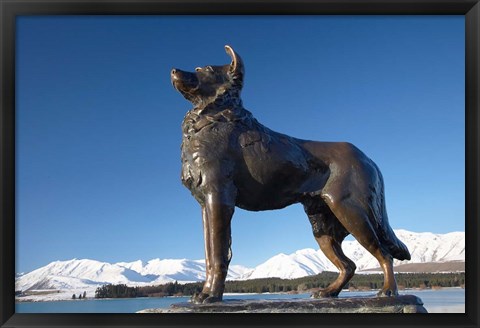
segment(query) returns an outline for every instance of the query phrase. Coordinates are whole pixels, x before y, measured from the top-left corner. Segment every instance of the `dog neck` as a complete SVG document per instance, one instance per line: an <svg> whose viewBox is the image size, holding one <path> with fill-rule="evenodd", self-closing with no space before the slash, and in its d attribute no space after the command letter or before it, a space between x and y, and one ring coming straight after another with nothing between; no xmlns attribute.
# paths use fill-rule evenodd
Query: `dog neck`
<svg viewBox="0 0 480 328"><path fill-rule="evenodd" d="M237 90L228 89L226 90L219 90L213 99L211 98L205 102L200 102L202 103L196 105L193 110L199 115L209 115L218 113L227 109L233 110L243 108L243 104L241 99Z"/></svg>
<svg viewBox="0 0 480 328"><path fill-rule="evenodd" d="M216 123L235 123L249 126L255 120L250 112L243 107L240 100L237 104L227 103L218 104L212 103L204 107L198 106L187 112L183 121L182 126L184 137L191 136L206 127Z"/></svg>

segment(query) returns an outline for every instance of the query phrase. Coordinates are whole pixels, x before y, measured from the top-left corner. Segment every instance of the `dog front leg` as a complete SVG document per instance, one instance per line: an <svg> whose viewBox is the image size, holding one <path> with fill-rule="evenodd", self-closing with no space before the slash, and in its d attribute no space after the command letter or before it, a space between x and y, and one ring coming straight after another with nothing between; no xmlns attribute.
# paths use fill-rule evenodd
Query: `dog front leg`
<svg viewBox="0 0 480 328"><path fill-rule="evenodd" d="M205 234L208 239L205 243L207 252L210 253L206 256L208 263L208 267L207 271L208 279L205 284L205 291L208 291L209 296L202 300L202 303L208 303L217 302L222 300L225 287L225 282L228 272L228 268L231 258L231 221L234 211L234 203L224 194L216 192L207 195L205 205L205 212L207 231Z"/></svg>
<svg viewBox="0 0 480 328"><path fill-rule="evenodd" d="M203 303L204 300L210 296L213 276L211 272L212 271L211 262L212 264L211 257L211 245L210 247L211 242L209 221L207 217L207 212L205 204L202 208L202 218L204 238L205 258L206 279L201 293L193 295L192 300L193 302L198 304Z"/></svg>

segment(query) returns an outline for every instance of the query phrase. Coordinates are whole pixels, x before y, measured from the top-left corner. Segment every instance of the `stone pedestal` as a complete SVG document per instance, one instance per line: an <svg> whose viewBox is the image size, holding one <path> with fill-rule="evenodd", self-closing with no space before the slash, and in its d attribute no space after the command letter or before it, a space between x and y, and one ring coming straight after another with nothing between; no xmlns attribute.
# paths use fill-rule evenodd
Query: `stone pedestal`
<svg viewBox="0 0 480 328"><path fill-rule="evenodd" d="M140 313L427 313L420 298L413 295L403 295L396 297L359 297L343 298L321 299L287 299L265 300L226 300L220 303L204 304L180 303L174 304L165 309L148 309L137 312Z"/></svg>

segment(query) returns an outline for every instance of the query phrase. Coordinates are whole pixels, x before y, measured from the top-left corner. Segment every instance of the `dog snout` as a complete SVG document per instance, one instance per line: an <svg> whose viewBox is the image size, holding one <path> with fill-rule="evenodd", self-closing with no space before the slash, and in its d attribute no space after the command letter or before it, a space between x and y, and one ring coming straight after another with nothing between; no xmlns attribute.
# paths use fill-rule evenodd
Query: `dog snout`
<svg viewBox="0 0 480 328"><path fill-rule="evenodd" d="M177 68L176 70L175 68L171 70L171 76L172 78L176 78Z"/></svg>

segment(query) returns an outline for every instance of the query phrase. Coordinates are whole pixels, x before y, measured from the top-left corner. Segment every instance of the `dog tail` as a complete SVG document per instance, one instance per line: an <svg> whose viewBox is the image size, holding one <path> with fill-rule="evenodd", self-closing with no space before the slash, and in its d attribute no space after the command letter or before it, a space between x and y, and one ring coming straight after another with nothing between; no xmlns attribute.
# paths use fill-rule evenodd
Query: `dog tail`
<svg viewBox="0 0 480 328"><path fill-rule="evenodd" d="M377 166L377 171L379 175L380 183L380 188L376 204L372 208L375 219L377 228L377 236L386 251L394 258L401 260L411 260L411 255L407 247L395 234L389 223L385 202L383 178L380 171Z"/></svg>
<svg viewBox="0 0 480 328"><path fill-rule="evenodd" d="M391 256L399 260L410 260L411 256L409 251L407 247L403 242L399 240L390 226L389 225L383 229L383 234L380 234L379 238L383 243L386 247Z"/></svg>

